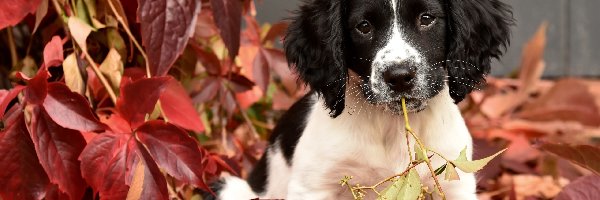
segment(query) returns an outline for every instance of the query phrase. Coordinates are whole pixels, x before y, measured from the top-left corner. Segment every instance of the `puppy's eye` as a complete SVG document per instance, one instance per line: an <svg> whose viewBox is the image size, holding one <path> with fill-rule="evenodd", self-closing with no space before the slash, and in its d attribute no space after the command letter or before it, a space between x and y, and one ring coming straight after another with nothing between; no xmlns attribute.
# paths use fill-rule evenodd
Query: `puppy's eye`
<svg viewBox="0 0 600 200"><path fill-rule="evenodd" d="M368 21L364 20L360 22L356 27L356 28L359 32L363 34L367 34L371 32L372 31L372 27L370 23Z"/></svg>
<svg viewBox="0 0 600 200"><path fill-rule="evenodd" d="M436 17L433 16L429 14L425 13L420 15L418 25L423 28L432 25L435 21Z"/></svg>

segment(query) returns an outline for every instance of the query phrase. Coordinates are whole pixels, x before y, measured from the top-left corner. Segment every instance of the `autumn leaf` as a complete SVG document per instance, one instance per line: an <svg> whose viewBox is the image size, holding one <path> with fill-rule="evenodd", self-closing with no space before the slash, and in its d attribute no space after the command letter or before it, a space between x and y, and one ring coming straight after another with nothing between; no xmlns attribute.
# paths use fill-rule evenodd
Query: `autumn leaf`
<svg viewBox="0 0 600 200"><path fill-rule="evenodd" d="M86 185L80 173L80 163L77 159L77 157L85 147L86 143L82 135L76 131L64 128L54 122L42 108L36 106L33 110L33 114L30 126L31 135L35 148L36 153L42 166L48 175L51 182L58 185L60 190L68 195L72 199L82 199Z"/></svg>
<svg viewBox="0 0 600 200"><path fill-rule="evenodd" d="M561 144L547 143L543 143L539 145L540 149L544 150L559 156L568 160L578 165L590 170L596 174L600 176L600 148L592 146L586 145L577 145Z"/></svg>
<svg viewBox="0 0 600 200"><path fill-rule="evenodd" d="M204 127L199 115L196 111L197 110L194 106L190 97L187 92L179 82L172 79L168 84L165 89L160 95L160 103L163 113L170 123L172 123L183 128L199 132L203 131Z"/></svg>
<svg viewBox="0 0 600 200"><path fill-rule="evenodd" d="M8 26L13 26L17 24L30 13L34 13L37 9L41 2L41 0L32 0L24 1L19 0L15 1L9 1L11 2L6 1L0 4L0 10L3 10L0 13L0 30L1 30Z"/></svg>
<svg viewBox="0 0 600 200"><path fill-rule="evenodd" d="M570 183L570 184L563 188L562 192L561 192L556 196L555 200L594 200L598 198L598 194L600 194L600 176L596 175L589 175L587 176L581 177Z"/></svg>
<svg viewBox="0 0 600 200"><path fill-rule="evenodd" d="M20 86L16 86L16 87L12 89L9 91L4 90L0 90L0 120L4 118L5 112L10 102L17 97L17 95L26 87Z"/></svg>
<svg viewBox="0 0 600 200"><path fill-rule="evenodd" d="M113 90L115 90L117 93L119 89L118 89L121 84L121 80L124 72L124 65L121 59L122 59L121 56L117 50L113 48L111 48L108 54L102 63L99 67L99 69L102 73L107 78L111 85Z"/></svg>
<svg viewBox="0 0 600 200"><path fill-rule="evenodd" d="M141 26L142 43L146 48L151 74L155 76L162 76L166 75L179 55L181 55L189 39L193 32L197 16L200 9L200 1L192 0L157 0L153 1L139 1L138 16Z"/></svg>
<svg viewBox="0 0 600 200"><path fill-rule="evenodd" d="M466 146L460 153L459 157L455 160L450 162L455 166L457 167L462 171L468 173L473 173L478 171L482 169L485 165L494 158L505 151L507 150L505 149L495 154L482 159L471 161L470 162L467 158L466 152L467 148Z"/></svg>
<svg viewBox="0 0 600 200"><path fill-rule="evenodd" d="M139 158L137 155L137 147L134 139L131 134L117 134L110 132L106 132L95 137L85 148L79 157L81 164L81 174L93 188L95 192L100 193L101 199L111 199L118 200L125 199L129 190L133 175L133 164L139 162Z"/></svg>
<svg viewBox="0 0 600 200"><path fill-rule="evenodd" d="M49 76L47 69L43 66L37 73L37 75L28 81L28 86L24 89L24 93L25 99L28 103L33 104L42 104L48 92L47 85L48 85L47 80Z"/></svg>
<svg viewBox="0 0 600 200"><path fill-rule="evenodd" d="M82 96L73 92L65 85L61 83L50 83L48 86L48 95L44 101L43 106L52 120L61 126L70 129L88 132L104 130L106 126L98 120L92 111L87 100Z"/></svg>
<svg viewBox="0 0 600 200"><path fill-rule="evenodd" d="M215 17L214 18L216 22L217 26L220 30L220 34L223 40L229 51L230 58L235 58L238 54L240 45L241 25L242 6L241 1L235 0L212 0L211 3Z"/></svg>
<svg viewBox="0 0 600 200"><path fill-rule="evenodd" d="M448 162L446 165L445 172L445 180L451 181L456 180L460 180L459 174L457 172L454 165L452 163Z"/></svg>
<svg viewBox="0 0 600 200"><path fill-rule="evenodd" d="M146 115L152 112L161 94L166 87L171 77L156 77L154 78L145 78L126 84L121 87L121 95L117 102L117 108L121 116L130 123L132 128L136 128L143 124Z"/></svg>
<svg viewBox="0 0 600 200"><path fill-rule="evenodd" d="M157 164L169 174L181 181L192 184L203 189L208 190L208 186L203 182L203 170L201 165L202 161L201 152L199 151L197 142L193 139L185 132L177 127L161 121L148 121L135 132L138 138L148 149L150 154Z"/></svg>
<svg viewBox="0 0 600 200"><path fill-rule="evenodd" d="M137 142L136 141L138 149L138 155L140 158L139 162L142 166L143 175L141 188L140 198L130 198L129 194L126 199L144 199L169 200L169 194L167 188L167 181L155 162L151 157L148 152L141 143ZM131 185L134 185L135 177L134 175Z"/></svg>
<svg viewBox="0 0 600 200"><path fill-rule="evenodd" d="M60 37L58 36L54 36L49 43L47 43L44 49L43 55L44 59L44 64L47 68L60 65L63 62L64 58L63 52L62 41Z"/></svg>
<svg viewBox="0 0 600 200"><path fill-rule="evenodd" d="M5 129L0 132L0 170L0 198L5 199L33 199L40 200L44 198L46 189L50 182L36 155L35 147L31 139L22 113L17 113L11 120L7 120Z"/></svg>
<svg viewBox="0 0 600 200"><path fill-rule="evenodd" d="M86 90L86 85L81 74L79 63L76 53L72 53L64 60L62 65L65 79L65 83L71 90L80 94L84 95Z"/></svg>
<svg viewBox="0 0 600 200"><path fill-rule="evenodd" d="M253 79L262 91L265 93L267 92L267 89L271 79L270 78L270 71L269 64L268 64L264 49L260 48L257 55L256 56L253 63Z"/></svg>
<svg viewBox="0 0 600 200"><path fill-rule="evenodd" d="M413 167L406 176L401 177L397 180L390 186L383 191L383 196L378 199L385 199L389 200L393 199L402 200L417 200L421 194L422 190L422 185L421 180L417 171Z"/></svg>
<svg viewBox="0 0 600 200"><path fill-rule="evenodd" d="M84 52L87 52L87 41L86 43L87 38L94 29L94 28L79 18L75 16L71 16L68 20L68 25L70 32L72 36L75 41Z"/></svg>

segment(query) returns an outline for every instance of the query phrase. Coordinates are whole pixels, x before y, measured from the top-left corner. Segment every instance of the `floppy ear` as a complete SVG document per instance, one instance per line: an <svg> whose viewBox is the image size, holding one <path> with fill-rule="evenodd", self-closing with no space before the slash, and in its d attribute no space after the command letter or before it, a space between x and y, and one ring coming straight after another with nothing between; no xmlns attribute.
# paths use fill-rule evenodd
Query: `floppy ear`
<svg viewBox="0 0 600 200"><path fill-rule="evenodd" d="M325 105L330 111L330 117L338 117L342 112L345 106L345 94L346 82L348 75L347 69L345 65L343 32L344 28L342 24L342 0L315 0L302 6L290 25L284 43L284 47L288 61L295 71L304 82L325 101Z"/></svg>
<svg viewBox="0 0 600 200"><path fill-rule="evenodd" d="M509 43L510 29L514 22L510 6L498 0L446 0L446 11L448 19L448 40L449 44L448 48L447 61L448 82L452 97L456 103L462 101L467 94L471 92L473 88L485 82L485 77L490 71L490 63L492 58L499 58L505 50Z"/></svg>

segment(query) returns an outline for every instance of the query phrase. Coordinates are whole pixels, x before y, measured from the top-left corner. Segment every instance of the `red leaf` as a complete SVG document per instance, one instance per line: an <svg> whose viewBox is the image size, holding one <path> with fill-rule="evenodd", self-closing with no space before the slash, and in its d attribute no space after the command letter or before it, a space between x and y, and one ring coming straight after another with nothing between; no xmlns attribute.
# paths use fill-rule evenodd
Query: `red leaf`
<svg viewBox="0 0 600 200"><path fill-rule="evenodd" d="M26 101L31 104L42 104L47 95L48 91L47 86L47 80L49 76L47 69L45 67L41 67L43 68L40 68L36 76L28 81L28 85L24 92L25 94L25 101Z"/></svg>
<svg viewBox="0 0 600 200"><path fill-rule="evenodd" d="M535 101L525 106L518 117L525 119L539 121L553 121L557 120L562 121L577 121L590 126L600 126L600 105L597 105L596 100L598 97L591 92L591 85L586 81L574 79L566 79L558 82L544 95L539 98Z"/></svg>
<svg viewBox="0 0 600 200"><path fill-rule="evenodd" d="M194 29L194 25L200 8L200 1L192 0L156 0L152 1L139 1L138 16L141 24L142 42L146 48L148 56L151 72L153 75L160 76L166 75L179 55L181 55Z"/></svg>
<svg viewBox="0 0 600 200"><path fill-rule="evenodd" d="M121 95L117 102L117 108L122 117L129 122L134 129L144 123L145 115L152 112L158 100L160 95L168 83L171 79L171 77L157 77L153 78L144 78L125 85L121 87Z"/></svg>
<svg viewBox="0 0 600 200"><path fill-rule="evenodd" d="M36 155L34 145L29 135L22 112L19 112L15 118L6 123L7 127L0 133L0 170L0 197L3 199L34 199L38 200L44 198L46 189L49 183L48 178Z"/></svg>
<svg viewBox="0 0 600 200"><path fill-rule="evenodd" d="M4 90L0 90L0 118L1 120L4 116L4 115L9 103L15 98L17 97L17 95L26 87L20 86L16 86L16 87L12 89L9 91Z"/></svg>
<svg viewBox="0 0 600 200"><path fill-rule="evenodd" d="M208 52L204 50L200 49L200 47L196 47L196 45L193 45L195 51L198 58L203 65L209 75L218 76L222 75L222 71L221 64L220 60L214 52Z"/></svg>
<svg viewBox="0 0 600 200"><path fill-rule="evenodd" d="M542 143L539 147L541 149L550 152L568 160L583 167L588 169L597 174L600 175L600 148L592 146L586 145L578 145L576 146L565 144Z"/></svg>
<svg viewBox="0 0 600 200"><path fill-rule="evenodd" d="M69 129L64 128L55 123L41 107L35 107L33 113L31 124L31 135L35 148L38 157L42 166L47 173L51 182L57 184L60 190L66 193L72 199L81 199L84 193L86 185L81 176L80 171L80 164L77 157L85 147L86 143L83 137L79 132Z"/></svg>
<svg viewBox="0 0 600 200"><path fill-rule="evenodd" d="M45 46L43 53L44 60L44 64L46 67L50 67L57 66L61 65L64 60L63 50L61 38L58 36L53 36L51 41Z"/></svg>
<svg viewBox="0 0 600 200"><path fill-rule="evenodd" d="M265 49L265 57L270 67L277 75L289 94L295 94L299 89L299 85L296 78L290 69L287 62L285 54L281 50L271 49Z"/></svg>
<svg viewBox="0 0 600 200"><path fill-rule="evenodd" d="M594 175L591 175L579 178L563 188L562 192L558 194L555 200L594 200L598 199L598 194L600 194L600 176Z"/></svg>
<svg viewBox="0 0 600 200"><path fill-rule="evenodd" d="M267 51L261 47L260 49L254 60L253 67L253 76L254 80L261 90L265 93L267 92L268 86L270 82L270 72L269 65L267 61L265 53Z"/></svg>
<svg viewBox="0 0 600 200"><path fill-rule="evenodd" d="M97 136L88 144L79 157L81 161L81 172L83 176L95 191L99 192L102 199L124 199L127 195L129 188L128 184L131 180L132 168L137 159L135 142L131 134L115 134L110 132L106 132Z"/></svg>
<svg viewBox="0 0 600 200"><path fill-rule="evenodd" d="M126 120L117 113L113 113L108 116L100 117L101 121L107 125L113 133L127 134L132 132L132 129Z"/></svg>
<svg viewBox="0 0 600 200"><path fill-rule="evenodd" d="M218 92L221 87L221 82L219 78L208 77L203 80L203 81L200 88L198 93L194 95L193 100L193 102L198 103L204 103L213 99L214 99Z"/></svg>
<svg viewBox="0 0 600 200"><path fill-rule="evenodd" d="M236 57L238 53L240 45L241 24L242 6L241 1L237 0L212 0L211 3L213 10L215 18L216 23L220 30L220 34L225 44L229 50L229 55L232 59Z"/></svg>
<svg viewBox="0 0 600 200"><path fill-rule="evenodd" d="M48 95L45 99L43 105L49 115L55 122L63 127L80 131L84 131L88 132L104 130L105 126L96 118L91 109L89 104L85 98L77 93L73 92L65 85L61 83L50 83L48 86Z"/></svg>
<svg viewBox="0 0 600 200"><path fill-rule="evenodd" d="M179 82L172 79L167 86L166 85L167 89L161 94L160 98L161 106L163 113L170 122L181 127L198 132L204 131L204 127L194 106L187 92Z"/></svg>
<svg viewBox="0 0 600 200"><path fill-rule="evenodd" d="M198 143L185 132L177 127L160 121L149 121L140 127L136 132L139 139L148 149L150 153L158 165L162 168L169 174L181 181L192 184L198 187L209 190L207 186L203 181L202 155L198 148Z"/></svg>
<svg viewBox="0 0 600 200"><path fill-rule="evenodd" d="M139 157L142 157L141 162L143 162L144 168L142 191L139 199L145 199L152 200L156 199L161 200L165 200L169 199L169 196L167 188L167 183L165 178L155 162L151 157L148 152L141 143L137 142L138 152ZM133 185L134 183L130 184Z"/></svg>
<svg viewBox="0 0 600 200"><path fill-rule="evenodd" d="M13 0L11 1L4 1L0 6L0 10L3 10L0 13L0 30L8 26L13 26L17 24L30 13L34 13L42 0L30 0L26 1L20 0Z"/></svg>
<svg viewBox="0 0 600 200"><path fill-rule="evenodd" d="M263 42L271 41L283 36L287 30L288 28L288 23L284 22L280 22L272 25L267 34L263 39Z"/></svg>

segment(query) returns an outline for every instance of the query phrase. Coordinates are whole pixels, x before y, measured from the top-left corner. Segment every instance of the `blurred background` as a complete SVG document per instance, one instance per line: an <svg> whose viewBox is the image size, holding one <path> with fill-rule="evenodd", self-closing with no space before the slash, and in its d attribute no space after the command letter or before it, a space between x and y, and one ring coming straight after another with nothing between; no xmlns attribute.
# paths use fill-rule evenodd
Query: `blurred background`
<svg viewBox="0 0 600 200"><path fill-rule="evenodd" d="M494 75L504 76L518 69L520 62L522 46L536 31L539 25L544 21L548 21L547 40L547 46L544 58L547 64L544 77L578 76L591 77L600 77L600 64L597 60L600 55L600 39L596 38L600 36L600 23L597 19L597 10L600 6L600 0L503 0L513 7L514 15L517 22L511 40L512 44L502 59L493 65L492 70ZM257 19L262 22L276 22L289 16L290 11L296 9L301 0L264 0L256 6L258 12Z"/></svg>

